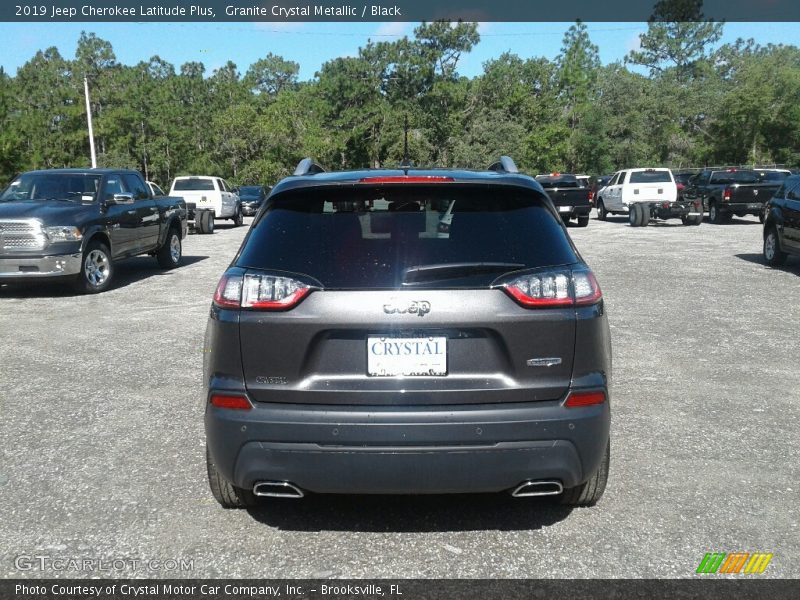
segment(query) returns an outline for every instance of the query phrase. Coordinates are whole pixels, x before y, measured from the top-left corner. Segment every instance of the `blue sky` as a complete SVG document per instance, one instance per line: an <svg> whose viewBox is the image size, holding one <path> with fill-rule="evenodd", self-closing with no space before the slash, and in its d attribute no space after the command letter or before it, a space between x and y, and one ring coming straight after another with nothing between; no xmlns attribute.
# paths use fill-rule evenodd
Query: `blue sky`
<svg viewBox="0 0 800 600"><path fill-rule="evenodd" d="M310 79L325 61L341 56L355 55L368 39L392 40L412 33L416 23L142 23L0 23L0 37L3 47L0 64L11 75L39 50L55 45L66 58L72 58L81 30L90 31L111 42L119 62L133 64L157 54L177 67L188 61L202 61L209 73L230 59L236 63L243 75L249 65L270 52L300 63L302 80ZM479 74L485 61L510 51L523 57L544 56L552 59L558 54L563 34L571 23L486 23L480 25L481 41L471 53L462 57L458 72L469 77ZM591 40L599 46L601 60L604 64L620 60L637 44L638 34L646 31L646 23L588 23ZM800 23L730 23L725 25L723 42L752 37L760 44L773 43L795 44L800 36Z"/></svg>

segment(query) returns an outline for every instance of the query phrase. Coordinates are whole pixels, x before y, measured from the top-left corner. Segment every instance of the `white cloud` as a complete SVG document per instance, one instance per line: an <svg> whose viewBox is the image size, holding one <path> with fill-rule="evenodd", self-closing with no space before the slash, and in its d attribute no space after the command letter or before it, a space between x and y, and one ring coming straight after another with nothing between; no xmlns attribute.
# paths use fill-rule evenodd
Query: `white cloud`
<svg viewBox="0 0 800 600"><path fill-rule="evenodd" d="M629 38L626 44L626 52L639 51L641 48L641 38L640 40L641 33L638 33L633 36Z"/></svg>
<svg viewBox="0 0 800 600"><path fill-rule="evenodd" d="M298 31L303 29L306 24L305 22L285 21L266 22L260 21L255 23L255 28L263 31L284 32Z"/></svg>
<svg viewBox="0 0 800 600"><path fill-rule="evenodd" d="M394 22L384 22L379 26L373 35L376 37L401 37L407 34L409 29L410 23L393 21Z"/></svg>

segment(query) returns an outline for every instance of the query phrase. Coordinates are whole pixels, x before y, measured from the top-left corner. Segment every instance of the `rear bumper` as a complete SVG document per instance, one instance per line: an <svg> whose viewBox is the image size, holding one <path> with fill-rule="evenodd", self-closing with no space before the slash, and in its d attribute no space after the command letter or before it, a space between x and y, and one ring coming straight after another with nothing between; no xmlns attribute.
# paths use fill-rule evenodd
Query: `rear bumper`
<svg viewBox="0 0 800 600"><path fill-rule="evenodd" d="M36 257L0 258L0 281L46 278L77 275L81 271L82 254L80 252L73 254Z"/></svg>
<svg viewBox="0 0 800 600"><path fill-rule="evenodd" d="M250 411L225 410L208 406L205 418L207 441L211 455L221 474L238 487L251 488L256 482L265 480L290 481L304 490L321 493L440 493L504 491L530 479L559 480L567 488L586 481L598 469L609 437L610 413L608 404L572 409L564 408L561 401L516 404L424 407L347 407L258 404Z"/></svg>
<svg viewBox="0 0 800 600"><path fill-rule="evenodd" d="M588 216L590 213L593 206L590 205L580 206L557 206L555 207L560 216L568 218L572 218Z"/></svg>
<svg viewBox="0 0 800 600"><path fill-rule="evenodd" d="M765 203L761 203L757 202L724 202L719 205L720 209L724 211L742 214L750 214L757 215L761 213Z"/></svg>

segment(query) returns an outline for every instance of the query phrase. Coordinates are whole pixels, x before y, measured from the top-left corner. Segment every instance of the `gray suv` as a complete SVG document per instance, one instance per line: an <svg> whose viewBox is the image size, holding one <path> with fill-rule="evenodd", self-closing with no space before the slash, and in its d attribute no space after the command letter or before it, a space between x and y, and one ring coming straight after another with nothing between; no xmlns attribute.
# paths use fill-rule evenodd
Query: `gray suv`
<svg viewBox="0 0 800 600"><path fill-rule="evenodd" d="M533 178L519 174L512 160L505 157L485 171L395 169L328 173L306 158L292 175L276 185L215 292L206 333L204 371L208 475L213 496L225 507L253 506L262 497L300 498L309 493L425 494L506 491L517 497L553 495L570 505L592 505L603 495L609 468L611 349L602 293L594 276L577 252L548 196ZM449 214L446 229L439 223Z"/></svg>

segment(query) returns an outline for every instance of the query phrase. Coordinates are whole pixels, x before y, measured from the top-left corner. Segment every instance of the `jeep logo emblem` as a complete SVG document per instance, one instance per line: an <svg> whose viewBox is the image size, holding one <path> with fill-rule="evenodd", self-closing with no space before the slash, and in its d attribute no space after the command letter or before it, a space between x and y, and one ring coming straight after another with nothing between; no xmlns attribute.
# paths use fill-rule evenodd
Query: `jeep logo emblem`
<svg viewBox="0 0 800 600"><path fill-rule="evenodd" d="M409 303L401 303L393 301L383 305L383 309L386 314L415 314L422 318L431 311L431 304L427 301L412 301Z"/></svg>

